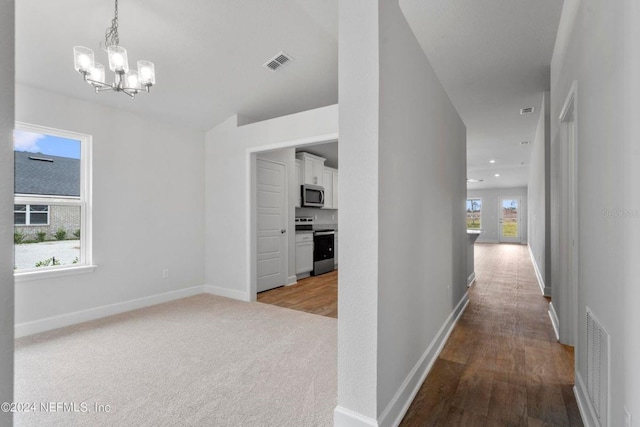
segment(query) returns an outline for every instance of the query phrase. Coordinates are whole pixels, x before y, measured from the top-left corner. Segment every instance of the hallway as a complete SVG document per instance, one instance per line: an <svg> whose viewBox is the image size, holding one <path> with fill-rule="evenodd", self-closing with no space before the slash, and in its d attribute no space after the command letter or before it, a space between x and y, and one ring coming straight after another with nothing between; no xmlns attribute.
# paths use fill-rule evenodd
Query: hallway
<svg viewBox="0 0 640 427"><path fill-rule="evenodd" d="M402 421L401 426L581 426L582 422L572 388L574 383L573 360L573 348L558 344L547 312L549 303L541 294L527 248L523 245L475 244L475 268L477 279L470 289L470 302Z"/></svg>

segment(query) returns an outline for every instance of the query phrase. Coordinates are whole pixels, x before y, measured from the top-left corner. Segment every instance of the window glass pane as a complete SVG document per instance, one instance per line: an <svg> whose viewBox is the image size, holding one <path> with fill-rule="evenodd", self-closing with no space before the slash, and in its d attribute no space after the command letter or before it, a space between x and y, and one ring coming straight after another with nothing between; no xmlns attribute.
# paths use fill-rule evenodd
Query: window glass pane
<svg viewBox="0 0 640 427"><path fill-rule="evenodd" d="M80 264L84 261L81 259L80 232L81 226L80 219L82 209L78 206L49 206L49 213L43 212L31 213L31 225L43 223L33 221L40 221L49 215L49 225L40 225L16 228L16 233L21 233L23 237L22 241L18 243L19 238L15 239L15 267L17 271L31 269L43 268L61 265L69 265Z"/></svg>
<svg viewBox="0 0 640 427"><path fill-rule="evenodd" d="M26 205L14 205L14 211L17 212L26 212Z"/></svg>
<svg viewBox="0 0 640 427"><path fill-rule="evenodd" d="M30 215L30 224L33 225L46 225L48 222L48 214L46 213L33 213L33 211Z"/></svg>
<svg viewBox="0 0 640 427"><path fill-rule="evenodd" d="M481 221L482 199L467 199L467 203L466 207L467 213L467 229L481 229Z"/></svg>
<svg viewBox="0 0 640 427"><path fill-rule="evenodd" d="M26 223L26 215L25 213L21 213L17 212L15 213L14 214L14 221L15 225L25 225Z"/></svg>
<svg viewBox="0 0 640 427"><path fill-rule="evenodd" d="M47 205L30 205L30 211L33 212L48 212L49 208L49 206Z"/></svg>

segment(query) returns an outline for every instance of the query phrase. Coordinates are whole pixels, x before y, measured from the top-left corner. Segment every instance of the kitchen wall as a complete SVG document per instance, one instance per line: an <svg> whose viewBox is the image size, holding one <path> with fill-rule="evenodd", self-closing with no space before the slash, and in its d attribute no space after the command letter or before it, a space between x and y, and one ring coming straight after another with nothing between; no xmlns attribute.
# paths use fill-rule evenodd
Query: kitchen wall
<svg viewBox="0 0 640 427"><path fill-rule="evenodd" d="M501 206L501 198L508 198L512 197L519 198L521 203L520 210L520 230L521 236L520 243L527 243L528 234L527 233L528 222L527 213L528 209L527 192L527 187L518 187L514 188L507 188L476 190L468 190L467 194L467 198L482 198L482 204L481 225L482 233L476 242L483 243L499 243L499 218Z"/></svg>
<svg viewBox="0 0 640 427"><path fill-rule="evenodd" d="M340 257L349 261L341 264L340 271L338 345L338 406L335 412L335 425L397 425L446 335L466 301L466 241L465 211L466 189L466 129L404 17L397 0L354 0L339 3L340 21L339 83L340 87Z"/></svg>
<svg viewBox="0 0 640 427"><path fill-rule="evenodd" d="M22 282L16 285L16 323L50 325L51 318L64 319L71 313L93 310L114 303L114 310L127 310L133 308L124 304L133 300L145 301L158 295L179 291L204 284L204 134L152 120L120 110L91 103L30 87L18 85L16 95L16 119L22 122L93 135L93 256L97 269L92 273ZM170 270L170 277L163 280L161 271L166 268Z"/></svg>
<svg viewBox="0 0 640 427"><path fill-rule="evenodd" d="M288 198L287 202L288 206L287 212L288 248L288 275L287 284L292 284L296 282L295 255L295 220L296 212L295 203L299 189L295 167L295 148L279 149L258 154L257 158L279 162L286 164L287 170Z"/></svg>
<svg viewBox="0 0 640 427"><path fill-rule="evenodd" d="M559 117L572 85L577 82L576 108L577 112L578 178L578 304L576 346L576 386L588 415L590 406L585 387L587 360L586 308L589 307L610 335L610 412L610 426L625 426L624 405L630 410L635 424L640 416L638 361L638 317L637 256L639 211L637 170L638 152L638 119L629 112L637 113L638 83L638 47L637 28L640 23L637 1L565 0L551 67L551 121L552 153L563 140L563 132ZM569 294L553 275L552 298L562 327L570 313L562 312L562 297ZM552 175L560 175L567 167L560 163ZM559 224L566 220L572 223L570 218L559 217ZM562 248L554 247L554 253L559 254ZM558 236L558 230L552 230L554 239ZM631 329L625 336L625 328Z"/></svg>
<svg viewBox="0 0 640 427"><path fill-rule="evenodd" d="M255 152L338 140L338 106L334 105L265 121L238 126L238 116L234 116L206 133L205 160L205 228L206 250L205 260L206 282L212 292L229 297L244 300L256 299L251 290L251 282L255 275L255 267L252 262L251 235L251 183L255 162Z"/></svg>
<svg viewBox="0 0 640 427"><path fill-rule="evenodd" d="M0 261L0 402L13 402L14 340L14 291L13 268L13 241L11 237L13 233L13 200L14 188L13 181L14 175L13 150L14 104L14 27L14 1L1 0L0 5L0 58L0 104ZM0 411L0 426L12 426L12 413Z"/></svg>
<svg viewBox="0 0 640 427"><path fill-rule="evenodd" d="M539 277L544 295L551 296L551 279L550 272L551 268L550 231L550 181L549 177L550 119L550 93L546 92L540 110L540 115L531 154L529 169L529 175L527 191L528 213L528 242Z"/></svg>
<svg viewBox="0 0 640 427"><path fill-rule="evenodd" d="M295 211L296 211L295 216L309 216L314 218L315 224L326 225L338 225L338 214L339 210L335 209L329 209L307 208L296 208Z"/></svg>

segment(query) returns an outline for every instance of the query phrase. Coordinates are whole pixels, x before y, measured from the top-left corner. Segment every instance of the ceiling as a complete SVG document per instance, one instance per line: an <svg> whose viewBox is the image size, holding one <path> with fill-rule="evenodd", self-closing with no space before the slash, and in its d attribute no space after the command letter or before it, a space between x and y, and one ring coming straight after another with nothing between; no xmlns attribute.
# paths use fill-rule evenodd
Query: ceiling
<svg viewBox="0 0 640 427"><path fill-rule="evenodd" d="M113 16L113 0L16 1L16 72L17 82L202 130L208 130L235 114L257 121L338 103L338 0L191 0L187 3L162 0L121 0L119 6L120 44L128 49L130 64L141 58L151 60L156 64L157 82L150 95L141 94L133 102L124 95L108 92L96 96L73 69L72 46L81 44L94 49L98 61L106 63L106 54L98 47ZM468 144L468 178L484 179L482 183L468 185L469 189L526 186L531 145L520 145L524 140L533 143L543 92L549 89L549 67L563 0L516 1L512 0L399 0L405 15L451 99L467 126ZM281 51L288 53L295 60L277 72L268 71L261 65ZM536 106L535 114L520 116L519 108Z"/></svg>
<svg viewBox="0 0 640 427"><path fill-rule="evenodd" d="M325 166L334 168L338 169L338 141L334 142L314 145L301 147L296 148L296 152L307 152L311 154L325 158Z"/></svg>
<svg viewBox="0 0 640 427"><path fill-rule="evenodd" d="M562 7L562 0L515 1L511 0L400 0L400 4L409 23L453 103L467 127L467 154L468 178L483 179L482 183L468 184L469 189L527 186L528 166L544 92L550 89L550 64ZM532 106L536 109L534 114L520 115L520 108ZM520 145L525 140L529 145Z"/></svg>
<svg viewBox="0 0 640 427"><path fill-rule="evenodd" d="M140 94L133 103L126 95L110 92L96 95L73 69L73 45L84 45L94 50L98 62L108 65L106 54L99 46L114 14L114 0L63 0L49 1L16 1L16 74L18 82L78 98L150 116L201 130L208 130L237 113L253 121L257 121L338 103L337 0L191 0L187 2L158 0L120 0L119 5L119 22L120 44L127 48L130 65L139 59L154 61L156 68L157 82L150 95ZM294 58L293 62L275 73L261 66L282 50Z"/></svg>

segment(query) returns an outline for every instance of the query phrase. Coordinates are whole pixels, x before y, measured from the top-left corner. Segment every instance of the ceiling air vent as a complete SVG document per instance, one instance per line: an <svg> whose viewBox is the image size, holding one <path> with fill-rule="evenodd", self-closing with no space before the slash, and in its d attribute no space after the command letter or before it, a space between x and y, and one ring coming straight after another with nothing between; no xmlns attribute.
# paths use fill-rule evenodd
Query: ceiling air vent
<svg viewBox="0 0 640 427"><path fill-rule="evenodd" d="M263 66L272 71L276 71L278 70L292 61L293 61L293 58L284 52L281 52L266 62Z"/></svg>
<svg viewBox="0 0 640 427"><path fill-rule="evenodd" d="M535 111L535 107L525 107L527 108L523 108L520 110L520 114L523 115L533 113Z"/></svg>

